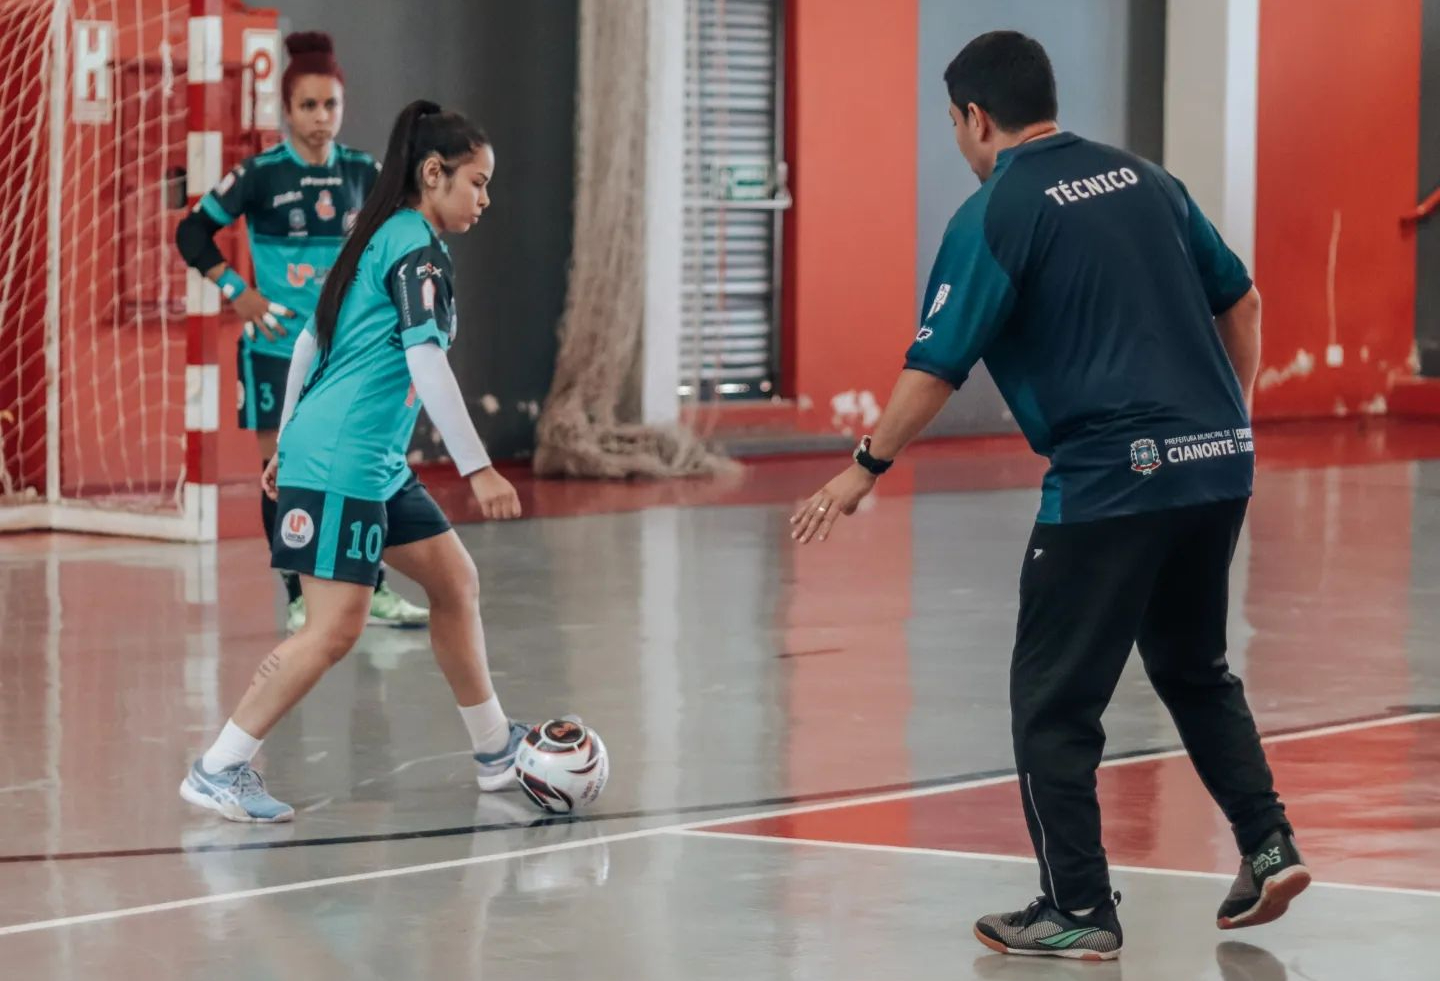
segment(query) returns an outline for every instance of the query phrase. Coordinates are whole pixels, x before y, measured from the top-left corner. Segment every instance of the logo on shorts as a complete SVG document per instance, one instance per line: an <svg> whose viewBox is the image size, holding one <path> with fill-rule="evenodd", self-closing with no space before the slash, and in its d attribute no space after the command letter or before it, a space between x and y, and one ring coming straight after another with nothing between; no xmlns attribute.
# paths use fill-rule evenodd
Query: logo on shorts
<svg viewBox="0 0 1440 981"><path fill-rule="evenodd" d="M330 190L320 190L315 206L315 211L318 218L323 221L328 221L333 219L336 214L332 196Z"/></svg>
<svg viewBox="0 0 1440 981"><path fill-rule="evenodd" d="M1160 468L1162 462L1156 442L1152 439L1145 438L1133 441L1130 448L1131 469L1147 477Z"/></svg>
<svg viewBox="0 0 1440 981"><path fill-rule="evenodd" d="M295 549L304 548L313 539L315 532L314 522L310 515L304 509L296 508L287 512L282 519L280 536L283 543L288 547Z"/></svg>

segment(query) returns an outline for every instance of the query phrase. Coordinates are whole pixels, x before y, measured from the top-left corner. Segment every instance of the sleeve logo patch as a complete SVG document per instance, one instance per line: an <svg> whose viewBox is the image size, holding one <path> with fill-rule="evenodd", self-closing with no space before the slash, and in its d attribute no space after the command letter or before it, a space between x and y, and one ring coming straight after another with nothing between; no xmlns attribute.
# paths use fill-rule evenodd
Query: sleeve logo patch
<svg viewBox="0 0 1440 981"><path fill-rule="evenodd" d="M928 320L934 317L943 307L947 301L951 290L950 284L946 283L942 283L939 287L925 319Z"/></svg>
<svg viewBox="0 0 1440 981"><path fill-rule="evenodd" d="M421 298L424 309L428 311L433 311L435 299L435 285L433 279L427 278L421 281Z"/></svg>

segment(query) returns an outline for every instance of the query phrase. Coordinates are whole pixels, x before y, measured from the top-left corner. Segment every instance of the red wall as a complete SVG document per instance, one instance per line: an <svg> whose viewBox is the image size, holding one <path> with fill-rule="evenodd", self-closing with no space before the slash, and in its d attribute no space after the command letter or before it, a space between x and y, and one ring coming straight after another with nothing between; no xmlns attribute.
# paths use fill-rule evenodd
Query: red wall
<svg viewBox="0 0 1440 981"><path fill-rule="evenodd" d="M1359 5L1350 0L1266 0L1260 4L1257 150L1256 279L1264 298L1264 353L1257 414L1263 417L1317 416L1378 410L1393 378L1413 374L1415 274L1414 241L1401 233L1397 218L1414 207L1418 162L1421 0L1395 0ZM1341 367L1328 366L1325 355L1333 335L1345 356ZM1329 252L1338 214L1339 232L1333 271ZM1314 360L1307 372L1302 351ZM1329 298L1333 276L1333 324Z"/></svg>
<svg viewBox="0 0 1440 981"><path fill-rule="evenodd" d="M800 402L799 425L811 431L864 428L863 418L835 419L831 401L844 393L870 392L882 406L902 365L904 351L914 333L916 235L918 0L789 0L789 154L795 205L787 225L785 302L787 339L786 394Z"/></svg>

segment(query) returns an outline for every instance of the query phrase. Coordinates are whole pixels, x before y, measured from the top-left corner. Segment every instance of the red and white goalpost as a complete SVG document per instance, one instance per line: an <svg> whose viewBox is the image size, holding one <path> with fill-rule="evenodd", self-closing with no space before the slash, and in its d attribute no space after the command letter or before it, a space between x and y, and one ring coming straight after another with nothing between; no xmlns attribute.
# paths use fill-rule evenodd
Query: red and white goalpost
<svg viewBox="0 0 1440 981"><path fill-rule="evenodd" d="M248 9L231 0L10 0L0 5L0 530L54 529L208 541L217 537L217 434L220 417L219 296L215 286L184 266L173 244L175 225L231 163L262 146L261 134L279 127L279 39L274 12ZM239 235L231 231L224 246L234 255Z"/></svg>

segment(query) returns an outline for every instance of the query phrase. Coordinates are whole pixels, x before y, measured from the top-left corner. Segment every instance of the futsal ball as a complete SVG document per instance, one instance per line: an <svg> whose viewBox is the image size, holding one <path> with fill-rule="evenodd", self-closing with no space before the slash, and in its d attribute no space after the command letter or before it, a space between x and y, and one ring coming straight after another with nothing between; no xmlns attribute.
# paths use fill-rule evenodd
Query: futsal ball
<svg viewBox="0 0 1440 981"><path fill-rule="evenodd" d="M520 785L530 800L543 810L555 814L568 814L592 804L600 795L609 777L608 753L598 734L584 724L566 719L549 721L532 729L524 738L517 757L516 767Z"/></svg>

